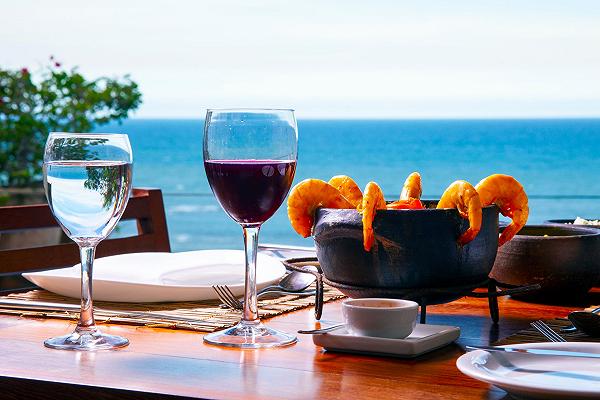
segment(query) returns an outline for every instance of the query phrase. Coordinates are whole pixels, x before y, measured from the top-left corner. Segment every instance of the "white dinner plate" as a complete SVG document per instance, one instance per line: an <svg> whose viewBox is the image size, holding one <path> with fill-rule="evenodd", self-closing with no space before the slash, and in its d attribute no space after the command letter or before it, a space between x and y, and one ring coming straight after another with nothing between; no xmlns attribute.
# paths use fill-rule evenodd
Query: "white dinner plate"
<svg viewBox="0 0 600 400"><path fill-rule="evenodd" d="M191 301L215 299L216 295L211 286L219 284L229 286L235 295L243 296L244 287L244 252L240 250L203 250L177 253L133 253L100 258L94 261L93 282L93 298L96 300L122 302L160 302ZM58 294L75 298L80 298L80 264L72 267L32 273L23 273L24 277L33 283L47 290ZM259 253L257 260L257 285L259 289L277 282L285 273L285 268L279 260L271 256Z"/></svg>
<svg viewBox="0 0 600 400"><path fill-rule="evenodd" d="M518 353L489 353L482 350L475 350L467 353L458 358L456 364L459 370L470 377L492 384L514 395L526 398L547 399L583 399L600 398L600 360L589 358L542 356ZM600 343L572 342L568 343L537 343L514 345L508 347L562 350L595 353L600 353Z"/></svg>

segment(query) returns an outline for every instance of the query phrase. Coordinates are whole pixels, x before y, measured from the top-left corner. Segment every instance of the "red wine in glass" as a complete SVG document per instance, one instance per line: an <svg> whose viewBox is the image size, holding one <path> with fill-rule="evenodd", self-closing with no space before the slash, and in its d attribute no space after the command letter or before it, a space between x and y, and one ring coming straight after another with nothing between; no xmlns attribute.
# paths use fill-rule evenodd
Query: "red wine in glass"
<svg viewBox="0 0 600 400"><path fill-rule="evenodd" d="M259 224L269 219L281 205L291 186L294 177L296 166L296 161L288 160L207 160L204 164L209 183L218 201L231 218L241 224Z"/></svg>
<svg viewBox="0 0 600 400"><path fill-rule="evenodd" d="M296 168L298 140L297 125L293 111L289 109L222 109L207 111L203 141L203 152L205 171L212 190L223 209L242 228L245 253L245 283L244 304L240 321L236 326L204 335L203 342L215 345L251 349L285 346L296 342L297 338L293 335L267 326L260 321L256 296L256 283L258 236L262 223L268 220L282 204L292 184Z"/></svg>

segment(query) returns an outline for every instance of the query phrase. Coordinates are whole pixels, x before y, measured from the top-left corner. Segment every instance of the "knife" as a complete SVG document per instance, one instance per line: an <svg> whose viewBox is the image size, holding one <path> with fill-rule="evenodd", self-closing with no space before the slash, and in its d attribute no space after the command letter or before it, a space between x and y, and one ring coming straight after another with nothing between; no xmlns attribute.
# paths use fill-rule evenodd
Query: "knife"
<svg viewBox="0 0 600 400"><path fill-rule="evenodd" d="M271 254L282 259L287 259L291 257L291 254L303 253L313 255L313 257L316 253L316 249L313 247L308 247L288 245L270 244L259 244L258 246L259 252L266 252Z"/></svg>
<svg viewBox="0 0 600 400"><path fill-rule="evenodd" d="M284 250L297 251L316 252L315 247L302 246L292 245L277 244L267 243L263 243L258 245L258 250Z"/></svg>
<svg viewBox="0 0 600 400"><path fill-rule="evenodd" d="M527 349L523 348L505 347L483 346L466 346L467 351L480 350L491 352L516 353L537 355L544 356L559 356L572 357L587 358L600 359L600 353L594 353L570 351L543 349L533 349L531 348Z"/></svg>
<svg viewBox="0 0 600 400"><path fill-rule="evenodd" d="M37 301L10 299L5 299L0 301L0 308L19 310L58 312L64 311L67 312L80 312L80 305L58 303ZM113 314L112 318L125 317L131 317L154 318L163 319L171 321L184 322L192 324L203 322L196 319L176 316L172 315L151 312L135 311L124 311L112 310L94 307L95 312L109 314Z"/></svg>

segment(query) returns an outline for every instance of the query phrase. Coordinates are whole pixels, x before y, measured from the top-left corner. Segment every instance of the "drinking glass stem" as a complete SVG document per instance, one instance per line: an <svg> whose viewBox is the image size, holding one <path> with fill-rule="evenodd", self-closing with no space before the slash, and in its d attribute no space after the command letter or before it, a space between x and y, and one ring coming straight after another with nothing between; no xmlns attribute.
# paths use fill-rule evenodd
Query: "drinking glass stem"
<svg viewBox="0 0 600 400"><path fill-rule="evenodd" d="M92 283L93 263L95 255L95 246L80 246L81 266L82 270L81 277L81 304L80 317L76 331L93 331L96 329L93 312L92 287Z"/></svg>
<svg viewBox="0 0 600 400"><path fill-rule="evenodd" d="M243 226L244 241L245 249L245 263L246 267L245 282L244 307L242 319L242 323L246 323L255 324L259 322L257 306L256 287L256 265L258 245L258 236L260 228L260 225L256 226Z"/></svg>

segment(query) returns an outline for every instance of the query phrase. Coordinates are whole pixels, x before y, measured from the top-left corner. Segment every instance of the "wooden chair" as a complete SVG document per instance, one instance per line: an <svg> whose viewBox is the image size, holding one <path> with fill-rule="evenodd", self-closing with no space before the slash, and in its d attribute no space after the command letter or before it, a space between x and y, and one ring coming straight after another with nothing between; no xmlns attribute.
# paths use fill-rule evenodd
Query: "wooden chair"
<svg viewBox="0 0 600 400"><path fill-rule="evenodd" d="M101 242L96 251L96 258L125 253L158 251L156 252L170 252L170 247L161 189L134 189L121 221L137 220L137 235L123 238L107 239ZM73 265L80 262L79 250L76 244L70 240L65 243L26 248L0 249L0 293L35 287L19 275L23 272L60 268ZM0 233L54 227L59 227L47 204L0 207Z"/></svg>

